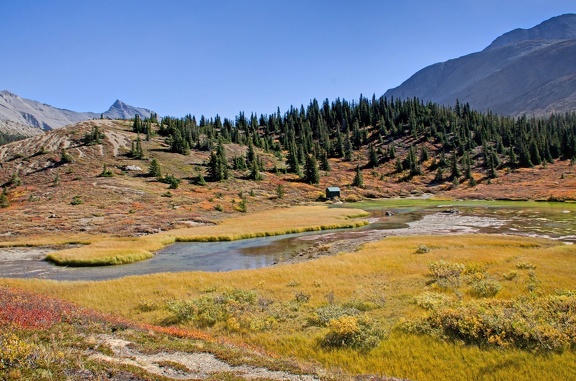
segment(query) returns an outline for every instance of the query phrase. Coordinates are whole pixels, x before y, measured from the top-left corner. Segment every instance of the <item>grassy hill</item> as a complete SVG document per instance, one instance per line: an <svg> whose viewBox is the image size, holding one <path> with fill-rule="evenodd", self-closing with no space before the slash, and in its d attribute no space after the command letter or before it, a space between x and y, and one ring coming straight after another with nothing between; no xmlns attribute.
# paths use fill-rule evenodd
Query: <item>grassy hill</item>
<svg viewBox="0 0 576 381"><path fill-rule="evenodd" d="M418 147L424 147L431 153L428 159L420 163L421 175L410 175L407 170L398 171L396 161L388 160L375 167L368 167L369 144L353 151L351 160L329 157L330 171L321 171L319 184L307 184L296 174L286 172L285 158L254 148L264 166L260 181L250 180L250 169L232 170L232 158L246 155L247 145L224 143L230 169L229 179L222 181L210 181L208 165L210 158L210 151L193 149L186 155L171 152L165 138L157 135L146 141L141 134L142 158L136 159L131 156L132 145L138 138L130 121L97 120L85 122L20 141L0 146L0 186L4 187L3 235L30 235L49 232L104 233L126 236L145 234L208 222L216 222L232 214L244 213L323 200L324 189L329 186L342 187L342 200L350 202L368 198L417 196L430 193L440 198L568 200L576 199L576 178L571 160L560 160L527 168L497 168L495 177L490 179L480 159L471 169L474 185L463 179L461 183L451 180L448 172L438 181L437 161L439 148L436 143L421 137L404 136L393 140L398 159L404 160L418 139ZM154 159L159 163L162 174L160 179L148 175L150 164ZM86 143L85 139L96 127L102 136L99 143ZM167 174L181 180L176 189L162 181ZM363 186L352 186L358 167L363 177ZM207 180L205 185L198 184L199 173ZM372 126L364 128L369 136L374 133Z"/></svg>

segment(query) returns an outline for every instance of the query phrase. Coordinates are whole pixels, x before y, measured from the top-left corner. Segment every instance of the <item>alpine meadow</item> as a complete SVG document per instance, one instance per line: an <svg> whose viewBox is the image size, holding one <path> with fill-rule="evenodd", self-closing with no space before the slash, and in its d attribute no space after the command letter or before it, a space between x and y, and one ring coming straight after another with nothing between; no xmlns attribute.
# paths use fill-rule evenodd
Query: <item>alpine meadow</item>
<svg viewBox="0 0 576 381"><path fill-rule="evenodd" d="M576 15L563 13L532 27L506 32L481 51L425 67L396 87L351 100L336 96L270 110L176 117L116 100L106 112L77 112L52 106L5 91L0 92L0 380L372 380L576 380L576 117L574 52ZM135 37L144 27L117 15L76 3L66 14L76 16L63 37L85 29L74 20L84 14L87 27L106 16L111 30L94 31L93 43L115 31L131 49L129 65L142 84L127 86L133 95L153 93L159 104L181 97L203 96L208 99L242 67L256 66L262 96L255 97L251 87L239 87L234 95L256 103L274 97L267 91L266 76L278 68L286 72L286 78L278 78L276 94L291 78L266 32L286 45L282 57L291 63L287 31L325 38L316 53L303 45L301 55L320 56L327 73L334 62L326 52L333 39L340 38L339 64L346 64L351 42L338 33L326 38L337 17L346 14L339 1L319 13L317 4L308 4L318 26L305 14L284 24L293 11L270 4L211 4L175 2L163 10L145 0L140 8L157 17L146 26L146 50ZM102 83L85 89L97 95L101 86L116 89L109 60L126 70L117 46L95 44L99 56L68 56L67 49L86 54L82 45L62 44L62 55L72 60L67 69L73 79L78 62L87 62ZM226 54L212 71L201 72L215 89L178 83L171 74L215 62L206 47L221 49L220 32L239 46L226 45ZM179 33L192 41L203 36L202 54L189 60ZM248 36L260 43L256 62L245 57L239 40ZM234 18L254 13L262 24L238 23L233 31L227 26L232 8ZM309 66L292 64L304 76L293 84L306 99ZM358 26L358 14L374 20L367 10L353 10L346 31ZM166 73L159 78L138 72L149 64ZM58 0L58 6L35 5L49 16L68 2ZM15 5L2 5L13 19L24 10ZM344 89L346 72L329 84ZM176 12L196 16L198 24L186 22ZM391 33L409 42L413 31ZM368 21L366 39L377 29ZM394 60L408 60L399 49Z"/></svg>

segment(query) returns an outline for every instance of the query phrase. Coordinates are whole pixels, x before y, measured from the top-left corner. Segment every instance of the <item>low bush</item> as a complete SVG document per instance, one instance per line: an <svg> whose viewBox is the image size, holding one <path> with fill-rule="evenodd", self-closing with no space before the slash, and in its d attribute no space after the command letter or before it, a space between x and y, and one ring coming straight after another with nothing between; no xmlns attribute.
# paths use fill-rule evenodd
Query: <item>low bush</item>
<svg viewBox="0 0 576 381"><path fill-rule="evenodd" d="M516 267L519 269L535 270L537 266L529 262L521 262L516 265Z"/></svg>
<svg viewBox="0 0 576 381"><path fill-rule="evenodd" d="M471 285L471 294L478 297L492 297L496 295L500 291L501 287L500 283L495 280L489 279L480 279L475 281Z"/></svg>
<svg viewBox="0 0 576 381"><path fill-rule="evenodd" d="M434 310L439 308L450 304L454 300L447 295L442 293L430 292L425 292L425 293L418 295L415 300L417 305L425 309L430 310Z"/></svg>
<svg viewBox="0 0 576 381"><path fill-rule="evenodd" d="M14 334L6 332L0 332L0 370L6 370L16 368L22 366L29 361L29 359L34 349L34 346L23 341Z"/></svg>
<svg viewBox="0 0 576 381"><path fill-rule="evenodd" d="M353 316L343 316L339 318L331 320L328 325L329 331L321 340L321 345L326 348L350 348L363 351L366 351L376 347L384 335L382 331L376 328L372 323L365 319L360 319Z"/></svg>
<svg viewBox="0 0 576 381"><path fill-rule="evenodd" d="M514 270L512 270L506 273L502 274L502 277L506 280L510 281L516 279L518 276L518 272Z"/></svg>
<svg viewBox="0 0 576 381"><path fill-rule="evenodd" d="M427 274L431 279L430 283L436 284L440 289L444 290L456 288L460 287L460 276L466 267L460 263L455 263L443 260L429 262L429 273Z"/></svg>
<svg viewBox="0 0 576 381"><path fill-rule="evenodd" d="M168 311L172 313L173 322L177 324L191 322L199 328L212 327L221 322L227 330L235 332L244 329L255 331L266 330L276 323L276 319L270 303L262 303L256 292L248 290L237 289L233 289L225 293L213 295L205 295L199 298L187 301L179 300L170 301L166 304Z"/></svg>
<svg viewBox="0 0 576 381"><path fill-rule="evenodd" d="M339 319L345 316L358 316L361 312L357 309L352 307L348 307L337 304L330 304L318 308L311 317L308 318L308 321L311 325L323 327L327 327L329 325L330 321Z"/></svg>
<svg viewBox="0 0 576 381"><path fill-rule="evenodd" d="M424 244L420 244L416 250L415 253L418 254L422 254L429 253L430 251L430 249L425 245Z"/></svg>
<svg viewBox="0 0 576 381"><path fill-rule="evenodd" d="M84 202L81 196L77 195L73 197L70 203L72 205L79 205L84 203Z"/></svg>
<svg viewBox="0 0 576 381"><path fill-rule="evenodd" d="M510 346L533 351L556 352L576 348L576 320L574 316L576 309L576 295L568 293L543 297L520 298L513 300L489 300L471 301L463 304L446 306L442 305L432 309L430 314L422 319L406 321L402 326L407 331L417 333L438 335L445 339L461 341L468 344L484 346L496 346L505 347Z"/></svg>
<svg viewBox="0 0 576 381"><path fill-rule="evenodd" d="M471 262L466 264L464 269L463 274L467 275L479 273L483 274L486 270L486 264L475 262Z"/></svg>
<svg viewBox="0 0 576 381"><path fill-rule="evenodd" d="M351 203L360 201L360 199L357 195L351 194L345 198L346 203L347 202L349 202Z"/></svg>

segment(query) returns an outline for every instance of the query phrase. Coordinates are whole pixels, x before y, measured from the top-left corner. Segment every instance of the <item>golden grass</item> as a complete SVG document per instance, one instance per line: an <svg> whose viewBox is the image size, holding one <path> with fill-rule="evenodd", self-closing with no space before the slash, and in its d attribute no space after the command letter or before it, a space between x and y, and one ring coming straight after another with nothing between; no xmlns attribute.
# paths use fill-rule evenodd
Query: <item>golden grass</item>
<svg viewBox="0 0 576 381"><path fill-rule="evenodd" d="M104 237L100 240L94 236L87 239L74 242L90 243L84 246L53 252L48 255L46 259L59 265L78 266L92 266L125 264L151 258L154 252L169 244L179 241L225 241L319 230L356 227L366 225L366 221L356 219L368 215L364 212L359 214L357 210L329 208L325 206L301 206L290 208L276 209L242 216L225 220L220 225L194 227L174 230L138 238L126 238ZM41 237L34 241L38 244L59 243L65 243L64 236L49 237L43 242Z"/></svg>
<svg viewBox="0 0 576 381"><path fill-rule="evenodd" d="M236 336L218 325L208 330L213 334L231 335L232 339L257 345L284 356L319 361L324 367L352 374L379 374L421 380L464 380L475 379L498 380L572 379L576 374L576 355L572 350L560 354L540 355L516 349L486 349L441 341L430 337L413 335L394 330L378 347L367 353L345 350L324 350L316 342L326 331L322 328L306 326L303 322L320 306L326 304L326 294L333 293L336 302L384 300L384 306L367 312L368 316L384 328L391 329L403 318L419 317L423 312L414 302L416 296L433 288L427 284L428 263L442 259L466 264L479 263L487 266L487 274L499 280L503 288L496 298L507 299L527 294L528 270L517 269L517 263L528 262L536 266L535 273L540 281L538 293L545 295L561 289L574 289L576 282L576 247L541 239L487 235L451 236L393 237L365 245L360 251L321 258L313 261L262 269L215 273L202 272L158 274L99 282L63 282L15 279L3 280L4 284L33 290L68 300L103 311L141 321L159 324L171 314L163 307L168 300L188 300L205 294L207 289L223 291L232 287L257 291L260 296L284 304L291 303L297 291L311 296L309 302L293 309L291 318L277 324L268 332L243 332ZM519 271L518 277L510 281L504 280L501 275L513 270ZM419 245L425 245L432 250L425 254L415 254ZM462 286L462 299L473 299L467 291L467 286ZM157 307L145 312L138 307L143 303Z"/></svg>
<svg viewBox="0 0 576 381"><path fill-rule="evenodd" d="M8 240L0 241L0 247L26 247L49 246L53 246L73 244L89 244L93 242L97 239L101 239L108 236L97 236L86 234L53 233L48 233L46 234L12 237Z"/></svg>
<svg viewBox="0 0 576 381"><path fill-rule="evenodd" d="M228 241L234 240L287 234L341 228L351 228L366 225L368 221L362 220L355 220L355 218L367 217L368 213L364 212L358 213L358 210L352 209L327 208L326 206L301 206L289 208L274 209L253 214L247 214L240 217L228 219L215 226L204 226L172 230L163 234L176 238L175 241L184 242Z"/></svg>

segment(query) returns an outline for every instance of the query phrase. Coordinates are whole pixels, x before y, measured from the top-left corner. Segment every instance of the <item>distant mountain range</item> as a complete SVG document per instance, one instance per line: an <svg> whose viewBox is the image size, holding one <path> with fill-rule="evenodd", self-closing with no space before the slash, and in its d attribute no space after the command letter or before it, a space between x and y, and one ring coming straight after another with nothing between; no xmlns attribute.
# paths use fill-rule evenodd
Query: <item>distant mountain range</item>
<svg viewBox="0 0 576 381"><path fill-rule="evenodd" d="M102 113L88 112L77 112L58 108L32 100L22 98L8 91L0 91L0 131L13 134L20 134L29 136L82 121L103 117L113 119L130 119L138 115L143 118L149 116L154 112L148 109L130 106L118 100L106 111Z"/></svg>
<svg viewBox="0 0 576 381"><path fill-rule="evenodd" d="M548 20L530 29L515 29L497 38L483 51L429 66L419 71L399 86L386 92L384 96L404 99L415 97L425 101L454 106L457 99L462 103L469 103L472 108L479 111L490 111L500 114L516 116L523 115L543 115L555 112L576 111L576 14L566 14Z"/></svg>

